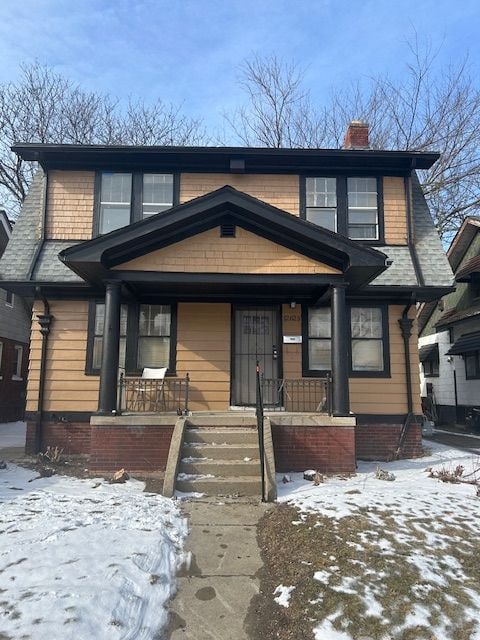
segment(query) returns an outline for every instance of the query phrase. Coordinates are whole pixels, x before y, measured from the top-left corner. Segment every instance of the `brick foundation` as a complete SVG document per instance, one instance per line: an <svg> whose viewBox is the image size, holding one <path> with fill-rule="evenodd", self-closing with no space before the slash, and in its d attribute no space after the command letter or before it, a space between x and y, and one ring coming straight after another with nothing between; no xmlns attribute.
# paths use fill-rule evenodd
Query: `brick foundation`
<svg viewBox="0 0 480 640"><path fill-rule="evenodd" d="M91 451L89 469L95 473L114 471L120 468L126 468L129 472L152 471L165 470L174 424L170 426L160 425L138 426L92 426L91 441Z"/></svg>
<svg viewBox="0 0 480 640"><path fill-rule="evenodd" d="M42 437L41 450L43 451L49 446L53 447L57 446L62 449L66 455L90 454L90 443L91 427L88 422L43 422L42 429ZM27 422L26 443L25 450L27 454L31 454L35 453L35 440L36 422Z"/></svg>
<svg viewBox="0 0 480 640"><path fill-rule="evenodd" d="M356 454L358 459L365 460L388 460L392 458L398 446L402 424L371 424L369 425L359 425L355 426ZM422 452L422 436L420 424L412 423L409 427L405 443L402 457L407 458L419 456Z"/></svg>
<svg viewBox="0 0 480 640"><path fill-rule="evenodd" d="M311 468L324 473L342 473L355 472L355 426L294 426L272 425L272 432L277 472L302 471Z"/></svg>

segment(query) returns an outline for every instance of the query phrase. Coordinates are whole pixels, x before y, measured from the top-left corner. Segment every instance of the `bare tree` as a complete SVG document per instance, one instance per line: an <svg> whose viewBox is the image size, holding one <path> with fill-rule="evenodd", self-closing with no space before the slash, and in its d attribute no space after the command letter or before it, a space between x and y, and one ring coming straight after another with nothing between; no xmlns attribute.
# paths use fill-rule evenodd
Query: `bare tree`
<svg viewBox="0 0 480 640"><path fill-rule="evenodd" d="M408 46L408 61L400 81L383 76L368 78L347 89L334 89L325 105L318 109L312 107L310 95L303 85L303 73L297 66L281 62L276 58L256 58L243 64L240 82L249 100L228 121L243 144L276 147L341 147L347 124L354 118L369 122L371 146L375 148L441 152L441 158L430 171L421 172L420 177L440 234L447 239L467 215L478 212L480 204L480 90L469 75L467 61L447 67L438 66L436 52L428 46L422 46L415 36Z"/></svg>
<svg viewBox="0 0 480 640"><path fill-rule="evenodd" d="M245 61L240 69L239 83L247 96L247 104L241 106L232 114L224 114L227 121L242 144L249 146L272 147L310 147L321 146L325 139L325 121L323 117L318 117L311 104L309 93L303 87L303 71L294 63L284 63L275 56L263 58L257 55L251 60Z"/></svg>
<svg viewBox="0 0 480 640"><path fill-rule="evenodd" d="M206 140L201 121L184 116L179 107L165 103L159 99L150 106L141 101L130 100L125 108L115 99L108 95L87 91L51 69L37 64L22 66L22 73L18 82L0 85L0 198L9 212L15 216L24 198L34 169L34 164L24 162L11 152L10 147L17 142L108 144L138 144L179 145L198 144Z"/></svg>

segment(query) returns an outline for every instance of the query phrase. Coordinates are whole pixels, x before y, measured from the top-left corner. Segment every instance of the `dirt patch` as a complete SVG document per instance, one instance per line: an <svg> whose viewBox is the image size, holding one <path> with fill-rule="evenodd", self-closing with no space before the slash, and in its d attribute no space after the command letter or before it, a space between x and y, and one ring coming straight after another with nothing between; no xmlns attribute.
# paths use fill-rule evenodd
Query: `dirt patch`
<svg viewBox="0 0 480 640"><path fill-rule="evenodd" d="M445 543L439 548L430 548L428 532L433 522L425 518L415 518L399 527L395 517L371 508L357 515L334 519L319 515L300 515L296 507L281 505L266 514L258 525L258 540L264 564L260 574L261 584L259 593L251 603L247 628L253 640L283 640L314 639L314 627L322 628L319 637L330 637L337 632L353 639L437 640L448 637L454 640L471 640L474 636L474 593L480 583L480 543L467 532L460 522L456 526L435 524ZM294 586L287 607L281 606L274 599L274 591L279 585ZM431 630L443 628L443 635Z"/></svg>

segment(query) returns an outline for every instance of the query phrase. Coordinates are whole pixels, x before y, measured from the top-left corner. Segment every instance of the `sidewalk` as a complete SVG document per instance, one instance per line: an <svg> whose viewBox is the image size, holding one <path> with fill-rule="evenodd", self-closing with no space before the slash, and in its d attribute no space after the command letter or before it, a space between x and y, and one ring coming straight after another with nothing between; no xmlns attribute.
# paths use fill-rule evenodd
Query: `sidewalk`
<svg viewBox="0 0 480 640"><path fill-rule="evenodd" d="M245 640L249 637L244 628L251 600L259 592L259 582L257 575L262 563L256 537L258 522L269 507L255 500L213 497L184 503L183 510L189 521L190 534L187 540L186 550L191 552L191 565L178 576L178 592L170 607L170 640Z"/></svg>
<svg viewBox="0 0 480 640"><path fill-rule="evenodd" d="M12 460L24 457L24 453L26 430L26 422L0 423L0 459Z"/></svg>
<svg viewBox="0 0 480 640"><path fill-rule="evenodd" d="M423 436L425 440L429 440L470 452L475 455L480 455L480 439L478 435L472 434L466 434L458 431L454 431L439 429L438 431L436 428L431 436Z"/></svg>

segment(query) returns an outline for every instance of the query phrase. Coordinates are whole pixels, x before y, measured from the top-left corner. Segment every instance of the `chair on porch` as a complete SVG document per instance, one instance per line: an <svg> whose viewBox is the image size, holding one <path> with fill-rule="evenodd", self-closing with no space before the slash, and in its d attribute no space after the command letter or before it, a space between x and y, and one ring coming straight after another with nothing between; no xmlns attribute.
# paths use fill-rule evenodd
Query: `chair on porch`
<svg viewBox="0 0 480 640"><path fill-rule="evenodd" d="M143 411L154 411L159 410L160 405L164 410L166 406L165 399L165 378L168 367L158 368L152 368L144 367L141 378L139 378L138 383L134 390L135 396L132 403L134 410ZM157 383L153 383L150 381L157 381Z"/></svg>

